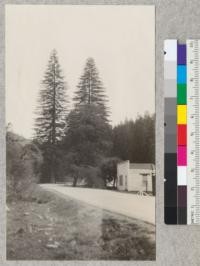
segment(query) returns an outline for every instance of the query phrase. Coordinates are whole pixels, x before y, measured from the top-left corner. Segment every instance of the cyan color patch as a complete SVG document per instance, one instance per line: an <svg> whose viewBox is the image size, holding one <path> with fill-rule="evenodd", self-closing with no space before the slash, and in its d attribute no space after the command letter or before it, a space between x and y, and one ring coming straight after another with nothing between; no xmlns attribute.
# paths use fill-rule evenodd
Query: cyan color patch
<svg viewBox="0 0 200 266"><path fill-rule="evenodd" d="M178 65L177 68L177 83L180 84L186 84L187 80L186 71L186 66L184 65Z"/></svg>

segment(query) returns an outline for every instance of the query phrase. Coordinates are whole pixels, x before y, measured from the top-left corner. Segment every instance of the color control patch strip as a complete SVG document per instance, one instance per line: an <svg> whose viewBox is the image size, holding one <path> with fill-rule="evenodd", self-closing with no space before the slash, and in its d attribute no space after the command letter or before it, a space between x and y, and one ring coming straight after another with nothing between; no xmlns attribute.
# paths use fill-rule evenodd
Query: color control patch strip
<svg viewBox="0 0 200 266"><path fill-rule="evenodd" d="M178 44L176 40L166 40L164 44L164 81L165 103L165 152L164 150L165 166L164 172L165 178L165 224L200 224L200 40L188 40L186 44Z"/></svg>
<svg viewBox="0 0 200 266"><path fill-rule="evenodd" d="M187 183L186 179L187 175L187 95L187 77L186 54L186 44L178 44L177 49L177 224L187 224Z"/></svg>
<svg viewBox="0 0 200 266"><path fill-rule="evenodd" d="M170 224L177 224L177 145L176 147L177 139L177 77L177 40L165 40L164 45L164 100L165 111L164 109L165 117L165 143L164 160L165 188L164 186L165 194L165 223Z"/></svg>

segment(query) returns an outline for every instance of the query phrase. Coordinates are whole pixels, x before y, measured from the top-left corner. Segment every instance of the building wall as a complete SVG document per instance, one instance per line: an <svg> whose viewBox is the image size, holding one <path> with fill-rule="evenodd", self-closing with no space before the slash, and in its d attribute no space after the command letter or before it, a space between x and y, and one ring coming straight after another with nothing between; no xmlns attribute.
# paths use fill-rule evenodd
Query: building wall
<svg viewBox="0 0 200 266"><path fill-rule="evenodd" d="M146 186L147 188L147 192L152 192L152 172L151 170L133 169L129 169L129 173L128 178L129 176L128 185L128 191L146 191ZM142 173L148 173L150 174L144 177L140 174ZM147 187L146 184L146 180L147 182Z"/></svg>
<svg viewBox="0 0 200 266"><path fill-rule="evenodd" d="M128 182L129 166L129 161L124 161L126 162L119 163L117 166L117 189L120 190L126 190L127 188L128 183L126 185L126 179L127 177L127 182Z"/></svg>

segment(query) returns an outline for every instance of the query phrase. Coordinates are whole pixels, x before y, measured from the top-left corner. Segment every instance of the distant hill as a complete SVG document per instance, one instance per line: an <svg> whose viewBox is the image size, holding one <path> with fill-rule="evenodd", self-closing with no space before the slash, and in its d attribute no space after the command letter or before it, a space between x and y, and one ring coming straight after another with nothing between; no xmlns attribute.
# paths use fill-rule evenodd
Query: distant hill
<svg viewBox="0 0 200 266"><path fill-rule="evenodd" d="M17 134L12 131L7 131L6 137L7 141L8 139L13 142L18 142L20 145L24 146L28 144L31 144L32 142L32 140L24 138L24 137Z"/></svg>

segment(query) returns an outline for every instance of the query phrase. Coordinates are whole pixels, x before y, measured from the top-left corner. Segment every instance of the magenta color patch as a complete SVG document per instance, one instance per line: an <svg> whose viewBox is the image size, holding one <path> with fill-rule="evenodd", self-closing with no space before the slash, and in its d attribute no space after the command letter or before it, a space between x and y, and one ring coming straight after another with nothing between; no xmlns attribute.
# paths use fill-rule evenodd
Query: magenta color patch
<svg viewBox="0 0 200 266"><path fill-rule="evenodd" d="M178 146L177 155L177 160L178 166L186 166L187 164L187 146Z"/></svg>

